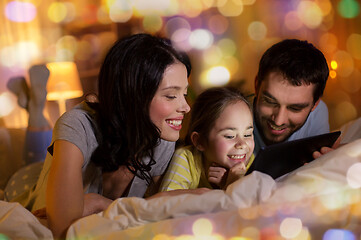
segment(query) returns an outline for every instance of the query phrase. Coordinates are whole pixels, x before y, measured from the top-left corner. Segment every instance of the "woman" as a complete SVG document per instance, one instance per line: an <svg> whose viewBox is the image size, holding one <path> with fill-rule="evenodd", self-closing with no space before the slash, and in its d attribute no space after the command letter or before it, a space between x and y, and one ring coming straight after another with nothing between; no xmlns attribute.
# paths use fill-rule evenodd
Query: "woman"
<svg viewBox="0 0 361 240"><path fill-rule="evenodd" d="M176 51L167 40L144 34L137 34L116 42L107 55L99 73L98 98L96 102L84 102L64 114L57 122L54 127L52 143L48 149L48 154L33 196L32 209L35 215L40 216L44 211L38 210L45 207L49 226L55 237L64 237L67 229L74 221L84 216L105 210L115 198L131 196L143 197L146 192L150 196L157 191L162 176L174 151L175 143L178 139L183 117L191 109L185 99L191 67L188 57L184 54Z"/></svg>

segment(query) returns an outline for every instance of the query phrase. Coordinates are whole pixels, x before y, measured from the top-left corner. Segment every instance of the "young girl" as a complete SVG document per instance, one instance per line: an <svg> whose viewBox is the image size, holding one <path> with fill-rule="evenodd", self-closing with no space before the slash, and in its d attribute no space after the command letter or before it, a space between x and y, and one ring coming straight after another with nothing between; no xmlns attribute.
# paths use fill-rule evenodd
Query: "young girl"
<svg viewBox="0 0 361 240"><path fill-rule="evenodd" d="M178 189L213 188L225 189L230 184L243 176L254 159L253 152L254 147L253 130L253 119L250 107L247 101L240 92L232 88L220 87L208 89L198 96L192 108L192 113L189 130L186 139L186 146L176 150L161 186L161 191L166 191Z"/></svg>
<svg viewBox="0 0 361 240"><path fill-rule="evenodd" d="M174 49L169 41L146 34L137 34L116 42L107 55L99 73L98 97L96 102L84 102L62 115L54 126L52 142L49 148L42 172L36 186L24 205L38 216L44 216L45 207L49 226L55 237L64 237L70 224L81 217L105 210L114 199L121 197L143 197L147 190L150 195L156 192L160 183L160 178L164 173L174 151L175 143L178 140L184 114L189 112L190 108L185 99L191 67L188 57Z"/></svg>

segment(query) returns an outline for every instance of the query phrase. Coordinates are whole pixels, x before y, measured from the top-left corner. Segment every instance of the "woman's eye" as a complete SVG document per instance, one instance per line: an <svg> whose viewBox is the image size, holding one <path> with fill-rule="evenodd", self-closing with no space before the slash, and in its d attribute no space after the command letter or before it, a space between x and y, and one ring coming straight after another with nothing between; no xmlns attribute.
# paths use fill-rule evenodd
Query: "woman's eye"
<svg viewBox="0 0 361 240"><path fill-rule="evenodd" d="M252 134L247 134L243 136L247 138L249 137L252 137Z"/></svg>
<svg viewBox="0 0 361 240"><path fill-rule="evenodd" d="M176 97L177 96L167 95L166 98L171 99L175 99Z"/></svg>

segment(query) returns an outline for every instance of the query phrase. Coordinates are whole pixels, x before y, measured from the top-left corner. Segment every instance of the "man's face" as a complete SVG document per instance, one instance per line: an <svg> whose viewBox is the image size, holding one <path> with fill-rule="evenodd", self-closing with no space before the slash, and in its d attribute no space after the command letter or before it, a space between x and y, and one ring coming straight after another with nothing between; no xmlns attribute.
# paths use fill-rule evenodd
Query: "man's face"
<svg viewBox="0 0 361 240"><path fill-rule="evenodd" d="M262 82L256 95L255 110L255 117L256 123L266 145L284 141L294 132L303 126L310 112L316 108L318 101L314 105L313 98L314 84L297 86L292 85L285 79L283 75L277 72L270 72Z"/></svg>

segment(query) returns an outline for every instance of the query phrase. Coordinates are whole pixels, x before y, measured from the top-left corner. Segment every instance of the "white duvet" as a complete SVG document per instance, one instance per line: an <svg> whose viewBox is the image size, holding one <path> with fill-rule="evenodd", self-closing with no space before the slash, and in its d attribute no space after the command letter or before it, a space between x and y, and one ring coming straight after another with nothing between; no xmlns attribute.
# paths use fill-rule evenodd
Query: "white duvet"
<svg viewBox="0 0 361 240"><path fill-rule="evenodd" d="M355 239L359 239L361 228L361 139L342 147L306 165L294 172L276 181L267 175L255 172L232 184L226 191L216 190L200 195L185 194L180 196L164 197L148 200L137 198L127 198L115 200L106 211L99 214L86 217L73 224L68 231L68 238L76 238L89 237L93 239L103 239L107 238L122 239L149 239L165 237L165 239L188 237L195 239L199 237L222 239L234 237L248 236L252 239L259 239L262 234L286 237L295 237L310 236L302 239L320 239L324 236L335 234L347 234L354 235Z"/></svg>
<svg viewBox="0 0 361 240"><path fill-rule="evenodd" d="M226 191L216 190L200 195L187 194L173 197L163 197L146 201L140 198L129 198L119 199L113 202L106 211L83 218L74 223L69 229L66 239L241 239L245 237L252 239L265 239L263 236L287 239L360 239L361 229L361 138L345 145L304 166L276 181L264 174L255 172L232 184ZM28 211L18 204L0 201L0 239L4 235L11 239L53 239L50 230L45 227Z"/></svg>

